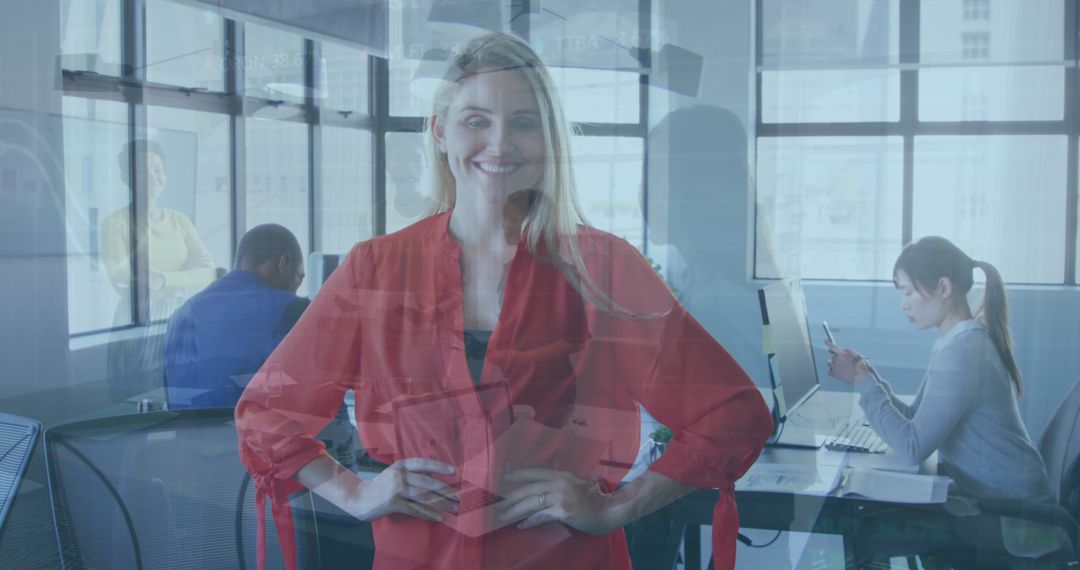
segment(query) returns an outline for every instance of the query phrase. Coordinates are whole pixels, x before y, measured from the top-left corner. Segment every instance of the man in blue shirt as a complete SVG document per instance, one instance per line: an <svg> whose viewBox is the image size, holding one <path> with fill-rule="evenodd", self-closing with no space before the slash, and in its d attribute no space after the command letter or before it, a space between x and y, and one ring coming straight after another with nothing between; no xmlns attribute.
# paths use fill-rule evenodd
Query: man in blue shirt
<svg viewBox="0 0 1080 570"><path fill-rule="evenodd" d="M298 319L310 301L295 294L305 274L299 244L290 231L276 224L265 224L252 229L240 240L233 270L191 298L174 313L168 324L165 349L166 396L170 409L235 406L246 384Z"/></svg>
<svg viewBox="0 0 1080 570"><path fill-rule="evenodd" d="M164 359L166 399L169 409L223 407L234 407L248 382L297 321L311 301L295 294L305 276L301 248L294 235L285 227L275 224L263 224L252 229L243 236L238 247L233 270L191 298L172 315L167 328ZM353 430L343 404L342 410L319 438L325 440L330 453L349 468L355 462Z"/></svg>

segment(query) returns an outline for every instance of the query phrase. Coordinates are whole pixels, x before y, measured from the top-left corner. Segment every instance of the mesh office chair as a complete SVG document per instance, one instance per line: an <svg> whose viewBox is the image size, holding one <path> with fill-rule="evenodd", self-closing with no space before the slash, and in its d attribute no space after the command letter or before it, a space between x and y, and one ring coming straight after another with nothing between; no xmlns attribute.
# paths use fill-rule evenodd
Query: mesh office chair
<svg viewBox="0 0 1080 570"><path fill-rule="evenodd" d="M1045 463L1052 488L1057 492L1058 505L1014 500L980 500L980 508L985 514L1031 520L1064 530L1071 543L1036 560L1011 556L1005 548L999 533L1000 526L980 529L978 523L960 532L965 544L976 556L976 563L983 567L1011 567L1030 564L1047 564L1075 567L1080 567L1080 527L1077 523L1080 518L1080 381L1076 381L1050 420L1040 441L1039 449ZM990 523L997 523L997 519L989 518ZM992 532L979 532L986 529Z"/></svg>
<svg viewBox="0 0 1080 570"><path fill-rule="evenodd" d="M36 421L10 414L0 413L0 530L2 528L30 459L42 426Z"/></svg>
<svg viewBox="0 0 1080 570"><path fill-rule="evenodd" d="M51 428L45 432L46 459L58 543L64 568L256 568L256 515L254 504L254 486L240 461L232 409L191 410L160 412L82 421ZM318 552L309 494L294 496L299 568L318 567ZM284 568L275 527L268 508L262 515L267 523L267 568Z"/></svg>

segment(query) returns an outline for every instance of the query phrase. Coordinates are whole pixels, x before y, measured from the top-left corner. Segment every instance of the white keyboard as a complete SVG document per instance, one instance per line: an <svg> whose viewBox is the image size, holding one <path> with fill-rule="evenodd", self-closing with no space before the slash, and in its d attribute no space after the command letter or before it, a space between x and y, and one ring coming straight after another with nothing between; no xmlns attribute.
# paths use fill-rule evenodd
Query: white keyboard
<svg viewBox="0 0 1080 570"><path fill-rule="evenodd" d="M869 453L883 453L887 450L888 446L869 425L860 420L854 420L841 425L834 434L827 439L824 445L827 449L838 451L845 451Z"/></svg>

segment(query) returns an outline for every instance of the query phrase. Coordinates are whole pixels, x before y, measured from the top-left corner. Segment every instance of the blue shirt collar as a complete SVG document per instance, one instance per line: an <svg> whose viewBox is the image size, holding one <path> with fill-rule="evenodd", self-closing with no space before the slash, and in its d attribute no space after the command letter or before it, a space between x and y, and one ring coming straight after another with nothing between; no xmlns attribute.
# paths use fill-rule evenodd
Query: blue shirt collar
<svg viewBox="0 0 1080 570"><path fill-rule="evenodd" d="M259 276L249 271L240 269L234 269L226 274L220 279L226 279L238 281L247 284L256 284L268 287L261 279Z"/></svg>

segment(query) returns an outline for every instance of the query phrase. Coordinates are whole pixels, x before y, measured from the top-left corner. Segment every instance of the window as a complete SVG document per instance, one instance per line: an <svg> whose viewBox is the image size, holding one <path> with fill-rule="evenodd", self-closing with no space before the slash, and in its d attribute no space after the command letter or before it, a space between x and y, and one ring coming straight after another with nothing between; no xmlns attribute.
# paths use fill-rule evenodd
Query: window
<svg viewBox="0 0 1080 570"><path fill-rule="evenodd" d="M127 106L121 103L65 97L63 101L64 156L67 245L68 300L69 331L75 334L133 324L132 286L133 280L130 269L131 244L117 233L102 230L105 223L117 228L130 227L131 192L122 174L129 158L124 151L128 137Z"/></svg>
<svg viewBox="0 0 1080 570"><path fill-rule="evenodd" d="M287 228L297 237L303 252L311 252L309 235L308 130L306 125L297 122L256 119L246 121L245 145L246 158L246 217L243 231L264 223L277 223Z"/></svg>
<svg viewBox="0 0 1080 570"><path fill-rule="evenodd" d="M963 0L963 20L988 20L990 17L990 0Z"/></svg>
<svg viewBox="0 0 1080 570"><path fill-rule="evenodd" d="M316 96L321 98L320 105L325 108L337 110L358 115L368 113L368 68L367 54L361 50L338 44L325 42L322 46L321 70L318 80Z"/></svg>
<svg viewBox="0 0 1080 570"><path fill-rule="evenodd" d="M386 161L386 229L387 233L399 230L420 219L431 196L430 184L426 184L424 137L421 133L392 132L386 135L387 156Z"/></svg>
<svg viewBox="0 0 1080 570"><path fill-rule="evenodd" d="M833 1L818 3L771 0L762 3L763 32L759 40L761 57L757 67L762 81L759 102L762 121L766 123L816 123L897 121L899 117L899 71L888 66L899 62L899 15L897 2L880 3L861 0Z"/></svg>
<svg viewBox="0 0 1080 570"><path fill-rule="evenodd" d="M124 185L130 174L116 156L133 139L147 139L162 149L161 171L164 184L153 205L183 218L200 247L199 271L207 284L216 272L231 268L236 240L251 226L271 222L286 226L298 237L305 254L315 251L344 253L360 240L406 227L424 215L432 191L423 168L424 123L431 110L433 90L445 70L445 56L458 39L446 26L432 28L430 35L416 34L417 26L429 26L401 3L390 3L390 59L379 59L354 46L308 37L178 0L145 0L144 29L121 32L122 0L90 0L84 3L63 2L62 13L66 160L77 162L67 169L80 175L68 184L70 290L72 334L85 334L117 327L144 326L165 317L205 283L190 282L164 313L141 310L154 301L137 297L149 290L130 270L117 281L108 277L102 257L102 227L109 215L133 221L129 206L137 192ZM593 223L645 249L645 231L641 200L646 126L642 119L648 100L638 56L642 41L638 0L605 0L608 18L568 6L543 8L512 25L555 63L550 68L569 120L574 123L575 175L584 214ZM147 251L145 234L130 231L113 248L129 259L133 252ZM571 22L581 41L555 41ZM119 88L141 83L139 92Z"/></svg>
<svg viewBox="0 0 1080 570"><path fill-rule="evenodd" d="M60 37L63 69L74 71L89 71L105 75L120 75L121 25L121 0L62 0L60 12Z"/></svg>
<svg viewBox="0 0 1080 570"><path fill-rule="evenodd" d="M990 37L988 32L966 32L962 34L963 58L968 60L981 59L990 59Z"/></svg>
<svg viewBox="0 0 1080 570"><path fill-rule="evenodd" d="M956 21L954 11L945 2L923 2L920 6L919 29L920 63L928 65L918 71L918 117L924 121L1061 121L1064 117L1065 97L1064 36L1060 22L1063 9L1061 1L1021 5L1012 3L999 5L999 19L994 22L995 35L962 31L966 26ZM974 58L981 61L972 61L975 52L984 48L985 52Z"/></svg>
<svg viewBox="0 0 1080 570"><path fill-rule="evenodd" d="M1005 279L1014 282L1061 283L1065 280L1064 268L1066 219L1061 215L1066 203L1066 164L1067 138L1062 135L922 136L915 138L914 165L913 236L942 235L952 240L973 258L991 260Z"/></svg>
<svg viewBox="0 0 1080 570"><path fill-rule="evenodd" d="M390 99L390 115L395 116L425 116L430 114L435 88L440 80L446 63L404 59L398 60L391 59L389 63Z"/></svg>
<svg viewBox="0 0 1080 570"><path fill-rule="evenodd" d="M962 14L956 3L840 0L817 4L809 11L803 3L779 0L761 2L758 73L760 78L756 155L755 259L776 259L778 268L757 264L754 275L765 279L789 274L828 279L890 279L892 262L903 243L930 233L947 237L975 255L994 261L1007 281L1025 283L1075 283L1073 247L1075 203L1069 201L1067 172L1076 169L1077 157L1067 151L1080 133L1076 123L1067 120L1066 74L1074 55L1065 53L1064 2L996 5L992 20L988 2L964 2ZM842 79L850 62L858 63L854 72L879 79L856 88ZM804 18L825 18L831 9L833 25L804 25ZM918 44L918 52L898 47Z"/></svg>
<svg viewBox="0 0 1080 570"><path fill-rule="evenodd" d="M637 0L603 0L579 7L563 3L539 6L525 18L514 18L514 31L527 38L547 64L566 117L577 133L571 142L575 182L583 213L590 224L624 238L641 249L647 249L641 199L646 127L641 111L648 106L647 96L643 96L641 64L636 54L644 41L639 29L642 3ZM421 218L431 194L429 174L420 170L424 160L424 123L432 111L433 95L447 69L446 56L462 37L443 22L412 22L399 4L390 6L391 52L404 56L390 59L386 69L390 115L385 122L391 125L385 137L385 231L394 232ZM404 37L419 38L424 41L406 41ZM453 19L449 13L438 17ZM384 119L375 115L376 124ZM457 9L449 3L443 8Z"/></svg>
<svg viewBox="0 0 1080 570"><path fill-rule="evenodd" d="M1061 121L1064 117L1065 70L1059 66L1005 66L976 68L925 68L919 74L919 118L924 121L942 122L959 121Z"/></svg>
<svg viewBox="0 0 1080 570"><path fill-rule="evenodd" d="M570 142L574 158L574 173L577 192L584 215L591 225L620 237L640 247L644 240L642 211L640 197L642 185L643 139L628 137L591 137L577 136Z"/></svg>
<svg viewBox="0 0 1080 570"><path fill-rule="evenodd" d="M569 121L601 123L637 123L640 114L639 81L639 74L617 71L567 68L552 68L551 74L564 107L564 113Z"/></svg>
<svg viewBox="0 0 1080 570"><path fill-rule="evenodd" d="M222 43L222 17L214 11L195 8L168 0L151 0L146 6L147 45L145 69L148 81L221 92L224 88L224 53Z"/></svg>
<svg viewBox="0 0 1080 570"><path fill-rule="evenodd" d="M232 255L230 233L232 219L229 186L229 118L223 114L154 106L147 108L150 138L160 144L166 155L166 188L159 199L162 205L178 211L189 218L215 266L225 269L232 268Z"/></svg>
<svg viewBox="0 0 1080 570"><path fill-rule="evenodd" d="M902 209L902 140L898 137L777 137L758 140L758 188L757 243L770 242L777 254L775 261L783 273L772 274L764 256L758 256L757 277L776 278L792 273L809 278L869 279L891 273L892 263L899 252L900 218L894 214Z"/></svg>
<svg viewBox="0 0 1080 570"><path fill-rule="evenodd" d="M371 133L365 130L348 128L323 126L321 130L321 165L316 174L321 178L317 195L316 218L317 239L316 250L331 253L346 253L359 241L374 237L372 202Z"/></svg>
<svg viewBox="0 0 1080 570"><path fill-rule="evenodd" d="M245 28L245 49L242 60L245 79L245 91L247 95L296 103L304 103L304 50L303 39L298 35L259 25L247 24Z"/></svg>

